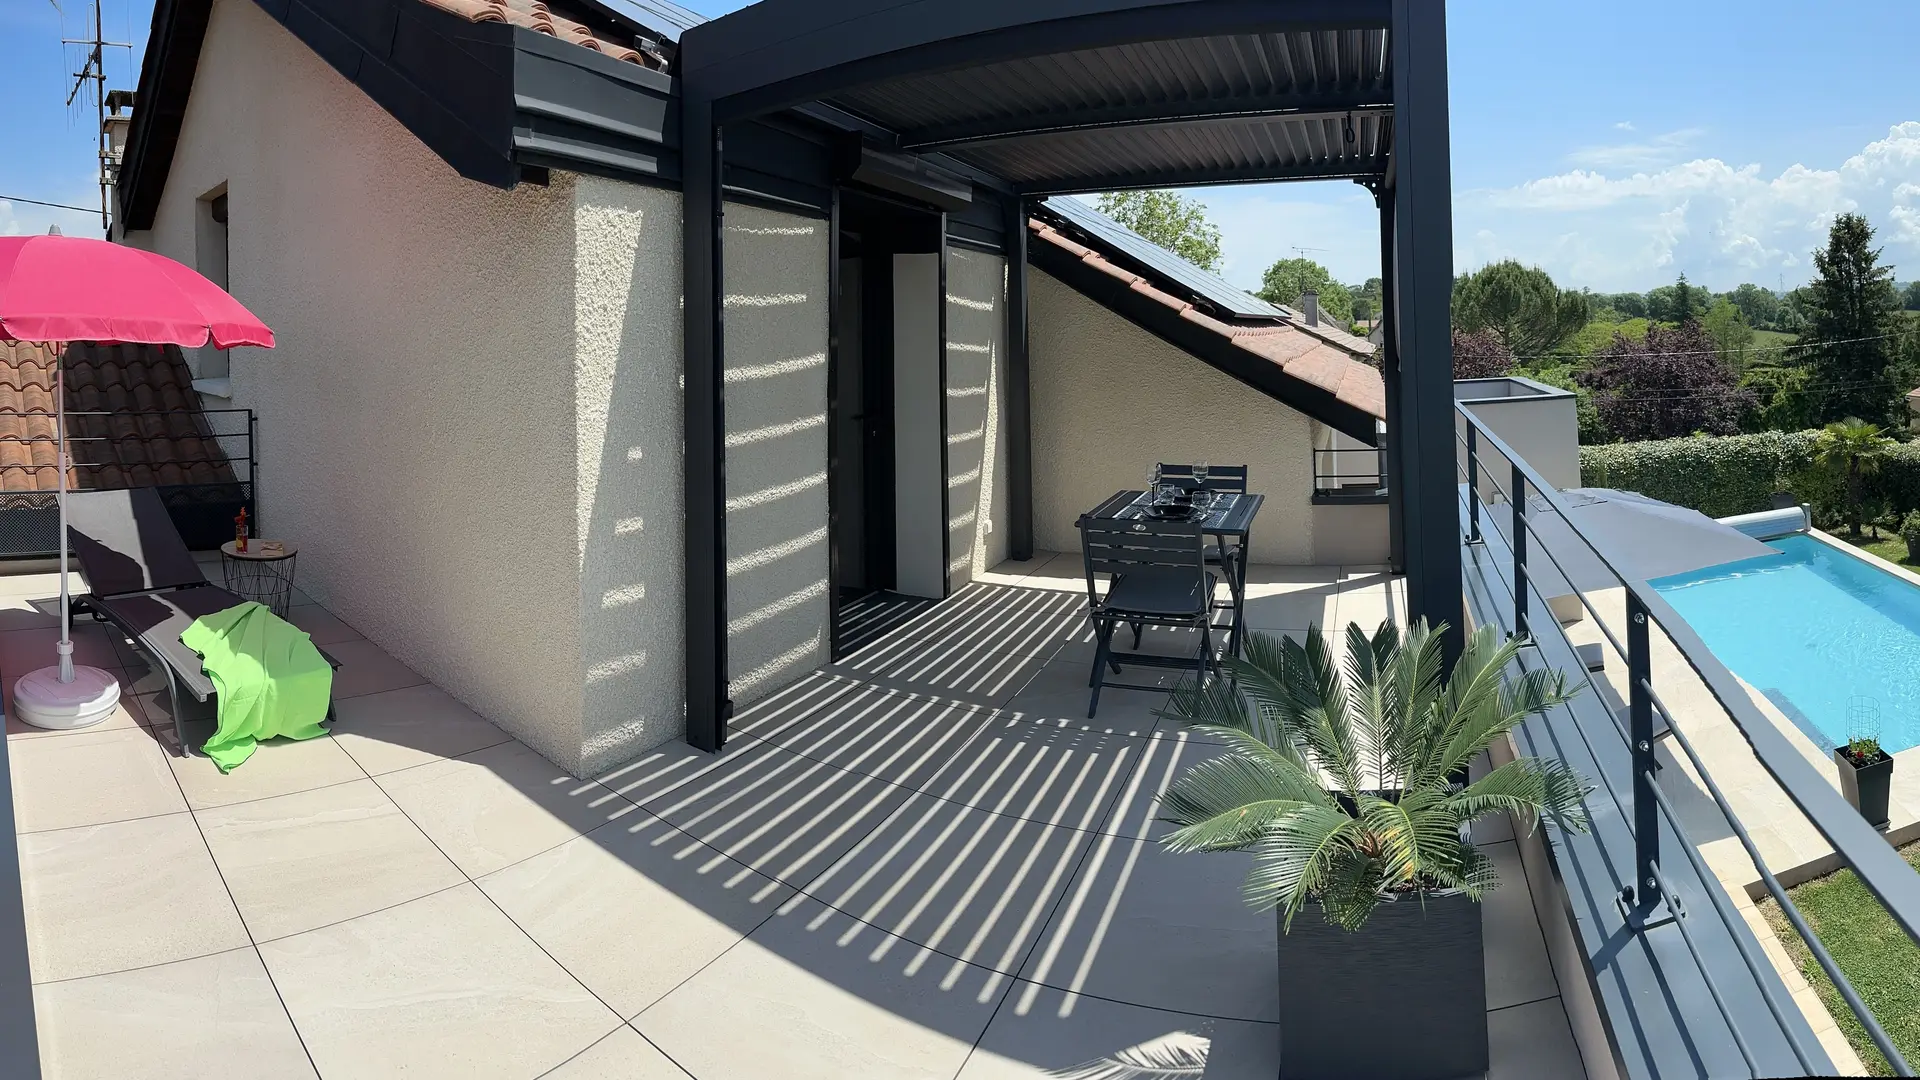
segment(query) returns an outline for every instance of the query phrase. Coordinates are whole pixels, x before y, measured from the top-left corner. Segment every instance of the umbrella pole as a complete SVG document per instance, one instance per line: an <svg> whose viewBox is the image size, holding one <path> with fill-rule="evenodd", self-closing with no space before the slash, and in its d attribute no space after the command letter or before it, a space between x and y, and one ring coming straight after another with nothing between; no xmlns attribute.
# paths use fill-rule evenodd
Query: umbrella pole
<svg viewBox="0 0 1920 1080"><path fill-rule="evenodd" d="M55 371L57 463L57 478L59 525L57 540L59 555L61 635L57 647L60 683L71 683L74 679L70 618L70 593L68 575L67 511L68 465L64 417L64 345L56 342L52 347Z"/></svg>

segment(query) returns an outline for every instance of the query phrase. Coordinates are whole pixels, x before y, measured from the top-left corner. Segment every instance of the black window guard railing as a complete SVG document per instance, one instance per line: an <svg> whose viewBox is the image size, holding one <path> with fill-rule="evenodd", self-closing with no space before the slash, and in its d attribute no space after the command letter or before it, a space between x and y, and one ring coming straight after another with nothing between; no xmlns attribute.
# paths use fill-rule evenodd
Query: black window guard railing
<svg viewBox="0 0 1920 1080"><path fill-rule="evenodd" d="M1384 449L1368 447L1314 449L1312 453L1313 470L1313 497L1316 502L1375 502L1383 500L1387 491L1387 475Z"/></svg>
<svg viewBox="0 0 1920 1080"><path fill-rule="evenodd" d="M1466 519L1463 540L1469 544L1485 544L1483 515L1501 514L1506 520L1505 541L1511 552L1512 614L1515 632L1527 634L1532 561L1542 557L1559 574L1628 671L1627 725L1607 710L1631 755L1635 880L1623 889L1620 901L1636 931L1658 923L1676 925L1701 972L1743 1059L1755 1076L1762 1075L1753 1050L1695 942L1684 895L1676 893L1661 868L1659 817L1664 816L1686 860L1704 883L1708 902L1731 928L1739 919L1684 828L1671 800L1661 787L1655 747L1665 740L1678 746L1792 927L1897 1076L1916 1075L1781 885L1700 755L1654 687L1651 670L1651 628L1658 625L1745 738L1762 767L1908 935L1920 944L1920 876L1755 706L1739 682L1662 596L1645 582L1624 576L1568 513L1558 491L1466 407L1457 405ZM1528 511L1556 515L1625 590L1628 640L1623 644L1539 536ZM1803 1069L1815 1074L1824 1055L1808 1045L1786 1016L1798 1006L1761 971L1769 962L1743 933L1731 938ZM1491 472L1482 460L1488 448L1498 457ZM1590 669L1580 673L1596 693L1600 690ZM1655 730L1656 711L1664 725Z"/></svg>

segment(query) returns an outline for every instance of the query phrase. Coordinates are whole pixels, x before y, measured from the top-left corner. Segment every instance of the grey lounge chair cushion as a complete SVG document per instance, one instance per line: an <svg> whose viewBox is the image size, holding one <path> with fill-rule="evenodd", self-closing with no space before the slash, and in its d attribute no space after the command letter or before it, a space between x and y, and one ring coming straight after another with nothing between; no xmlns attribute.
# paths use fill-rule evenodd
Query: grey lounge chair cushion
<svg viewBox="0 0 1920 1080"><path fill-rule="evenodd" d="M1193 572L1144 568L1125 574L1110 587L1100 607L1101 614L1198 618L1210 609L1212 596L1218 577L1207 574L1204 587Z"/></svg>
<svg viewBox="0 0 1920 1080"><path fill-rule="evenodd" d="M197 700L204 701L216 691L214 685L203 669L201 657L181 642L180 636L199 617L216 613L246 602L242 597L214 585L162 593L115 597L94 597L89 603L138 639L145 648L161 657L175 672L182 688L188 690Z"/></svg>
<svg viewBox="0 0 1920 1080"><path fill-rule="evenodd" d="M149 590L205 585L207 580L179 534L157 492L150 488L68 494L68 539L94 597L102 597Z"/></svg>

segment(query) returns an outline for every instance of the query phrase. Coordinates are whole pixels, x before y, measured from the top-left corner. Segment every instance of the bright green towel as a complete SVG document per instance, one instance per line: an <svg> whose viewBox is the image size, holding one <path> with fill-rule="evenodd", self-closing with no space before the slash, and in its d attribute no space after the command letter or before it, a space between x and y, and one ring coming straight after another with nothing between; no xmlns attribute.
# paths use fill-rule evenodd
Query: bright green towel
<svg viewBox="0 0 1920 1080"><path fill-rule="evenodd" d="M332 669L305 632L276 616L257 602L246 602L214 614L200 617L181 635L181 642L202 656L204 667L217 689L217 730L203 749L224 774L250 758L258 741L278 736L301 740L327 734L322 726L330 700Z"/></svg>

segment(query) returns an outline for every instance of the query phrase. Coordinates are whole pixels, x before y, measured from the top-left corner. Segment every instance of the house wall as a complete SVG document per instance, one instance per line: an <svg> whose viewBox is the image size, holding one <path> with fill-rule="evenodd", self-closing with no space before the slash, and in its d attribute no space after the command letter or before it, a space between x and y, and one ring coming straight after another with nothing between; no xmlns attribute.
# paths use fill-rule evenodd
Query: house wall
<svg viewBox="0 0 1920 1080"><path fill-rule="evenodd" d="M1248 387L1121 318L1036 268L1031 274L1029 334L1035 541L1037 549L1079 551L1076 518L1118 490L1142 487L1155 461L1248 464L1252 489L1267 496L1251 536L1254 562L1307 565L1315 560L1311 457L1314 424L1308 417Z"/></svg>
<svg viewBox="0 0 1920 1080"><path fill-rule="evenodd" d="M724 246L728 621L730 694L738 707L757 699L826 662L829 644L827 442L828 225L826 221L729 203L725 212ZM677 511L680 492L670 492Z"/></svg>
<svg viewBox="0 0 1920 1080"><path fill-rule="evenodd" d="M199 196L224 184L229 198L231 291L276 330L276 350L238 349L231 358L232 404L260 415L260 519L268 532L300 544L299 585L374 643L567 769L597 773L683 730L680 371L680 199L677 192L555 172L549 185L501 191L463 179L248 0L217 0L170 176L152 230L126 239L192 263Z"/></svg>
<svg viewBox="0 0 1920 1080"><path fill-rule="evenodd" d="M266 533L300 545L299 585L374 643L563 765L579 765L582 747L580 577L573 415L576 406L575 193L570 179L503 192L465 180L248 0L216 0L170 175L151 233L127 239L193 264L197 199L224 184L229 198L229 277L232 293L276 330L276 350L236 349L230 358L234 405L257 410L260 427L260 521Z"/></svg>
<svg viewBox="0 0 1920 1080"><path fill-rule="evenodd" d="M947 284L947 400L949 575L954 589L1007 558L1006 433L1003 425L1005 389L1007 384L1006 259L999 256L954 246L950 251Z"/></svg>

